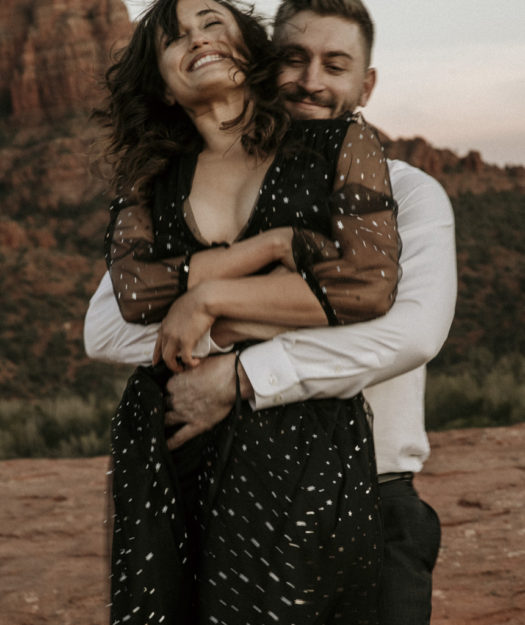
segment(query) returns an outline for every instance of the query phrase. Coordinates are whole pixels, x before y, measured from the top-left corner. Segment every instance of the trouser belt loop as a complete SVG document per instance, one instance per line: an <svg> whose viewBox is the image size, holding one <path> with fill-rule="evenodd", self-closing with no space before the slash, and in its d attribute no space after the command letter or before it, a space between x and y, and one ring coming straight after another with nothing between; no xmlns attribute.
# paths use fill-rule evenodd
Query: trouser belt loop
<svg viewBox="0 0 525 625"><path fill-rule="evenodd" d="M378 483L381 484L400 480L404 480L411 481L414 475L413 472L393 472L389 473L386 473L378 475Z"/></svg>

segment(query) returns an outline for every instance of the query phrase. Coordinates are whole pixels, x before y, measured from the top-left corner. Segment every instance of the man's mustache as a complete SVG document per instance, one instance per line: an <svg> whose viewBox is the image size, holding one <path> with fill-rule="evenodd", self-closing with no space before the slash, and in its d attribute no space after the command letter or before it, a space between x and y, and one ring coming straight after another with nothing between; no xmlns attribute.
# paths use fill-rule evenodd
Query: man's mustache
<svg viewBox="0 0 525 625"><path fill-rule="evenodd" d="M325 95L309 91L303 87L295 83L289 83L282 86L281 90L283 95L286 100L294 102L304 102L315 105L331 108L335 107L334 100L329 95Z"/></svg>

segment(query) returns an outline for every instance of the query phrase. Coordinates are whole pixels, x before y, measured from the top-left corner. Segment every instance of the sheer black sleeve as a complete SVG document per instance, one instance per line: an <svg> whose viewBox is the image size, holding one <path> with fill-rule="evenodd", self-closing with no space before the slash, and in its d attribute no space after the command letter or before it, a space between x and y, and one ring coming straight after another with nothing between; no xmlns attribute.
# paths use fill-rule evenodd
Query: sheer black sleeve
<svg viewBox="0 0 525 625"><path fill-rule="evenodd" d="M170 306L177 297L186 291L189 268L189 256L183 255L160 259L154 257L154 235L150 209L146 206L128 201L124 198L117 198L111 205L111 220L106 236L106 246L105 255L114 290L122 316L126 321L138 323L150 323L162 320Z"/></svg>
<svg viewBox="0 0 525 625"><path fill-rule="evenodd" d="M331 325L359 322L380 316L388 311L395 298L399 269L400 240L398 235L396 218L397 207L392 195L386 158L376 132L357 115L348 128L340 150L333 192L328 199L332 225L331 240L315 232L296 229L293 242L294 257L298 269L320 301Z"/></svg>

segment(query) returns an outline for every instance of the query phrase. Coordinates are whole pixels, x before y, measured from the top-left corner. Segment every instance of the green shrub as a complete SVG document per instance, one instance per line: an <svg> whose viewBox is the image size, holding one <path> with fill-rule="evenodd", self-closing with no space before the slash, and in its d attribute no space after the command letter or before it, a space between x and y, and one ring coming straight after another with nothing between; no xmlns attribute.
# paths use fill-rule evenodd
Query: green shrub
<svg viewBox="0 0 525 625"><path fill-rule="evenodd" d="M429 370L426 395L426 417L427 429L438 430L469 427L482 427L511 425L525 420L525 357L516 353L505 356L494 362L490 353L486 350L475 350L466 362L451 368L449 372Z"/></svg>
<svg viewBox="0 0 525 625"><path fill-rule="evenodd" d="M98 399L92 394L86 399L71 395L63 395L55 398L31 402L19 400L8 400L0 401L0 458L29 457L69 457L103 455L109 453L109 433L110 421L116 407L116 401L112 399Z"/></svg>

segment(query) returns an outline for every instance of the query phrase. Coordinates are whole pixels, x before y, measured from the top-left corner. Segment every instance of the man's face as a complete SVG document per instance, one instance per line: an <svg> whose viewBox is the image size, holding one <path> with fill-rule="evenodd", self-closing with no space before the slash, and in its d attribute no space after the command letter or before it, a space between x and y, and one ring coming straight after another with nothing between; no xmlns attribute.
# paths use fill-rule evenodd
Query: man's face
<svg viewBox="0 0 525 625"><path fill-rule="evenodd" d="M277 45L282 54L282 59L278 82L287 109L293 118L310 119L315 118L319 119L334 118L346 111L353 111L358 106L365 106L375 83L375 71L367 67L365 45L359 27L355 22L336 16L322 16L310 11L303 11L298 13L284 25L277 38Z"/></svg>

